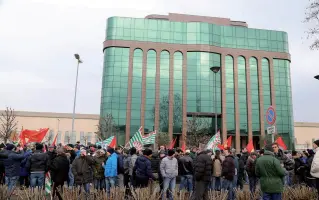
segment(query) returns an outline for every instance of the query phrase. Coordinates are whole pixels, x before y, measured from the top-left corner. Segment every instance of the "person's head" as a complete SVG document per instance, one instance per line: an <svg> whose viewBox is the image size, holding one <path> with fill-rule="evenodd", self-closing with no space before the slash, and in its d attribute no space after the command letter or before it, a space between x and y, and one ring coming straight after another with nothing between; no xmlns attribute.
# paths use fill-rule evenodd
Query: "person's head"
<svg viewBox="0 0 319 200"><path fill-rule="evenodd" d="M279 145L277 143L273 143L272 145L272 149L274 153L278 153L279 151Z"/></svg>
<svg viewBox="0 0 319 200"><path fill-rule="evenodd" d="M296 151L292 151L292 156L295 156L293 157L298 156L298 152Z"/></svg>
<svg viewBox="0 0 319 200"><path fill-rule="evenodd" d="M55 146L51 145L48 147L48 151L50 152L53 152L54 151L54 147Z"/></svg>
<svg viewBox="0 0 319 200"><path fill-rule="evenodd" d="M192 150L192 152L197 152L197 147L193 147Z"/></svg>
<svg viewBox="0 0 319 200"><path fill-rule="evenodd" d="M120 147L116 147L115 150L118 154L122 154L123 153L123 149Z"/></svg>
<svg viewBox="0 0 319 200"><path fill-rule="evenodd" d="M150 158L152 155L152 150L147 148L143 151L143 155Z"/></svg>
<svg viewBox="0 0 319 200"><path fill-rule="evenodd" d="M220 159L221 151L220 150L216 150L215 153L215 157L216 159Z"/></svg>
<svg viewBox="0 0 319 200"><path fill-rule="evenodd" d="M43 144L39 143L37 143L36 146L36 150L41 150L42 152L43 148Z"/></svg>
<svg viewBox="0 0 319 200"><path fill-rule="evenodd" d="M123 149L123 155L127 156L129 153L129 149Z"/></svg>
<svg viewBox="0 0 319 200"><path fill-rule="evenodd" d="M159 158L164 158L166 156L165 151L160 151L159 156L161 157Z"/></svg>
<svg viewBox="0 0 319 200"><path fill-rule="evenodd" d="M169 157L173 157L175 153L175 150L173 149L169 149L168 151L168 155Z"/></svg>
<svg viewBox="0 0 319 200"><path fill-rule="evenodd" d="M259 151L259 155L262 156L264 155L264 149L262 149Z"/></svg>
<svg viewBox="0 0 319 200"><path fill-rule="evenodd" d="M315 149L319 147L319 140L315 140L313 143L313 149Z"/></svg>
<svg viewBox="0 0 319 200"><path fill-rule="evenodd" d="M14 151L16 149L15 145L9 143L7 144L6 145L6 150L10 151Z"/></svg>
<svg viewBox="0 0 319 200"><path fill-rule="evenodd" d="M251 158L253 158L255 160L257 157L257 153L253 152L250 154Z"/></svg>
<svg viewBox="0 0 319 200"><path fill-rule="evenodd" d="M206 150L207 154L207 155L211 156L213 154L212 150Z"/></svg>
<svg viewBox="0 0 319 200"><path fill-rule="evenodd" d="M308 149L307 151L309 156L307 157L310 157L314 155L315 154L313 150L312 149Z"/></svg>
<svg viewBox="0 0 319 200"><path fill-rule="evenodd" d="M165 150L165 146L163 145L161 145L159 150Z"/></svg>
<svg viewBox="0 0 319 200"><path fill-rule="evenodd" d="M137 153L137 151L135 147L132 147L130 150L130 154L133 155Z"/></svg>
<svg viewBox="0 0 319 200"><path fill-rule="evenodd" d="M80 145L80 141L77 141L77 144Z"/></svg>
<svg viewBox="0 0 319 200"><path fill-rule="evenodd" d="M114 153L115 152L113 148L109 147L108 146L107 151L108 155L110 155Z"/></svg>
<svg viewBox="0 0 319 200"><path fill-rule="evenodd" d="M189 155L190 154L190 150L188 148L185 152L185 155Z"/></svg>
<svg viewBox="0 0 319 200"><path fill-rule="evenodd" d="M81 157L85 157L87 155L87 151L84 149L83 148L80 152Z"/></svg>
<svg viewBox="0 0 319 200"><path fill-rule="evenodd" d="M56 150L58 156L59 155L64 155L65 153L65 152L64 148L61 147Z"/></svg>
<svg viewBox="0 0 319 200"><path fill-rule="evenodd" d="M230 148L226 148L225 150L224 148L224 155L227 156L231 155L231 151Z"/></svg>
<svg viewBox="0 0 319 200"><path fill-rule="evenodd" d="M246 147L245 149L244 147L242 150L242 153L246 153L247 151Z"/></svg>
<svg viewBox="0 0 319 200"><path fill-rule="evenodd" d="M98 149L102 149L102 146L100 145L97 146Z"/></svg>

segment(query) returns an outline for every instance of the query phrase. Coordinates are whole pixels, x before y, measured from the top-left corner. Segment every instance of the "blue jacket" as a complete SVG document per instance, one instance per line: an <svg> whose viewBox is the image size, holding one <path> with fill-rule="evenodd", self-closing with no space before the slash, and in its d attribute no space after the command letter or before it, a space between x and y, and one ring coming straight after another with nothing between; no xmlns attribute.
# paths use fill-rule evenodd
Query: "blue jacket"
<svg viewBox="0 0 319 200"><path fill-rule="evenodd" d="M31 149L30 151L26 151L23 155L24 155L24 159L22 161L20 165L20 176L28 176L29 174L28 169L27 171L26 164L28 159L32 152Z"/></svg>
<svg viewBox="0 0 319 200"><path fill-rule="evenodd" d="M7 151L8 153L8 158L4 160L5 171L5 175L8 177L20 176L20 166L21 162L24 158L24 156L23 154L19 154L15 152L11 151Z"/></svg>
<svg viewBox="0 0 319 200"><path fill-rule="evenodd" d="M105 169L104 172L105 177L116 177L118 174L117 170L118 164L118 157L116 153L113 153L107 160L105 165L102 167Z"/></svg>
<svg viewBox="0 0 319 200"><path fill-rule="evenodd" d="M152 173L151 163L150 159L144 156L139 156L136 161L135 164L133 171L137 172L136 173L136 177L138 177L142 179L155 179Z"/></svg>

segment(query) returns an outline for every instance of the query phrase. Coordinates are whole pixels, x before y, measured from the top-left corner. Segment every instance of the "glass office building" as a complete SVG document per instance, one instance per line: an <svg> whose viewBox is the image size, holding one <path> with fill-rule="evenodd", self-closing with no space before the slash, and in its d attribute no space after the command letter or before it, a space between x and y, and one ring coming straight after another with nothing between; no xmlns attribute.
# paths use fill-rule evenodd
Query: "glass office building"
<svg viewBox="0 0 319 200"><path fill-rule="evenodd" d="M217 112L218 125L223 141L232 134L235 139L234 146L237 150L245 146L249 140L253 138L256 149L260 145L259 137L268 135L266 131L268 126L265 116L268 107L272 105L276 110L277 115L276 126L277 133L283 137L287 145L292 148L294 144L294 135L292 105L290 73L290 56L288 48L288 37L286 32L248 28L247 22L235 21L225 18L206 17L171 13L167 15L150 15L145 18L110 17L107 22L106 40L104 42L104 62L101 105L101 117L111 114L118 129L119 144L125 144L141 125L146 133L156 130L162 132L168 132L171 138L175 135L180 138L180 143L184 142L187 129L187 120L195 115L212 121L211 133L215 133L214 118ZM220 67L220 71L216 74L209 69L214 66Z"/></svg>

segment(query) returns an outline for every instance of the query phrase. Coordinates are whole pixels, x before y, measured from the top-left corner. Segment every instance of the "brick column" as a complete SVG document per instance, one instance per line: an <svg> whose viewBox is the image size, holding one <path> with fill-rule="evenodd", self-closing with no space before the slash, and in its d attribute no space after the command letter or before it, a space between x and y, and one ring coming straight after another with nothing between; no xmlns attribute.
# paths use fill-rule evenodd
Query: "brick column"
<svg viewBox="0 0 319 200"><path fill-rule="evenodd" d="M129 57L128 75L128 81L127 98L127 103L126 120L126 129L125 134L126 132L125 140L125 144L127 144L129 142L130 138L130 129L131 111L132 93L132 81L133 65L134 49L136 49L132 47L130 48Z"/></svg>
<svg viewBox="0 0 319 200"><path fill-rule="evenodd" d="M248 128L247 126L248 134L248 138L247 145L249 141L253 139L252 128L252 112L251 95L251 90L250 73L250 57L246 57L245 65L246 71L246 92L247 108L247 112L248 118L247 116L248 124Z"/></svg>
<svg viewBox="0 0 319 200"><path fill-rule="evenodd" d="M235 110L235 144L236 152L239 153L241 148L240 145L240 123L239 102L238 85L238 57L237 55L233 55L233 66L234 84L234 92Z"/></svg>
<svg viewBox="0 0 319 200"><path fill-rule="evenodd" d="M168 132L170 141L172 141L173 137L173 123L174 109L173 111L174 103L174 76L174 51L170 51L169 65L169 111Z"/></svg>
<svg viewBox="0 0 319 200"><path fill-rule="evenodd" d="M265 133L264 114L264 105L263 90L262 73L262 57L258 57L257 60L258 58L257 64L258 62L258 79L259 97L259 110L260 128L261 137L260 139L264 139L265 137ZM261 141L263 140L259 140ZM262 145L261 143L260 145Z"/></svg>
<svg viewBox="0 0 319 200"><path fill-rule="evenodd" d="M145 123L145 109L146 91L146 80L147 62L147 55L148 51L147 49L143 49L142 67L142 84L141 99L141 103L140 112L141 110L140 117L140 124L144 130L145 126L144 121ZM143 132L142 134L144 134L144 131Z"/></svg>
<svg viewBox="0 0 319 200"><path fill-rule="evenodd" d="M159 131L159 113L160 95L160 59L161 51L162 50L158 49L156 51L156 77L155 94L155 103L154 120L154 128L158 133ZM156 138L157 136L156 141L154 147L156 149L157 149L158 135L157 133Z"/></svg>
<svg viewBox="0 0 319 200"><path fill-rule="evenodd" d="M226 79L225 70L225 54L221 54L221 70L220 70L222 82L221 90L222 90L222 125L222 143L224 143L227 139L227 122L226 105L226 82L225 77Z"/></svg>

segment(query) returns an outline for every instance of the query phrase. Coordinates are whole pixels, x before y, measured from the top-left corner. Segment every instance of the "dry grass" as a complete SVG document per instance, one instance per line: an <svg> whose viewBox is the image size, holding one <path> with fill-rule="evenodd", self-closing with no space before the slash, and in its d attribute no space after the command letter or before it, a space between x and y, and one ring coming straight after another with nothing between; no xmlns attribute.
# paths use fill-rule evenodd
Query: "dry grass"
<svg viewBox="0 0 319 200"><path fill-rule="evenodd" d="M125 189L117 188L112 188L109 195L104 191L92 191L88 197L84 192L80 193L78 189L64 189L63 199L68 200L120 200L124 199L129 200L161 200L161 194L157 192L154 186L153 187L137 189L133 189L132 192L125 197ZM292 187L285 187L283 194L283 200L317 200L317 194L316 190L308 187L304 185L300 185ZM32 191L31 189L21 190L16 189L15 191L16 195L12 196L12 200L49 200L52 198L48 195L46 195L44 191L36 189ZM246 190L235 190L235 195L237 200L259 200L262 193L258 190L253 194ZM226 200L228 195L227 191L209 191L208 195L209 199L220 200ZM173 194L175 200L186 200L190 199L190 194L185 191L175 191ZM0 186L0 200L4 200L9 198L9 194L6 186Z"/></svg>

